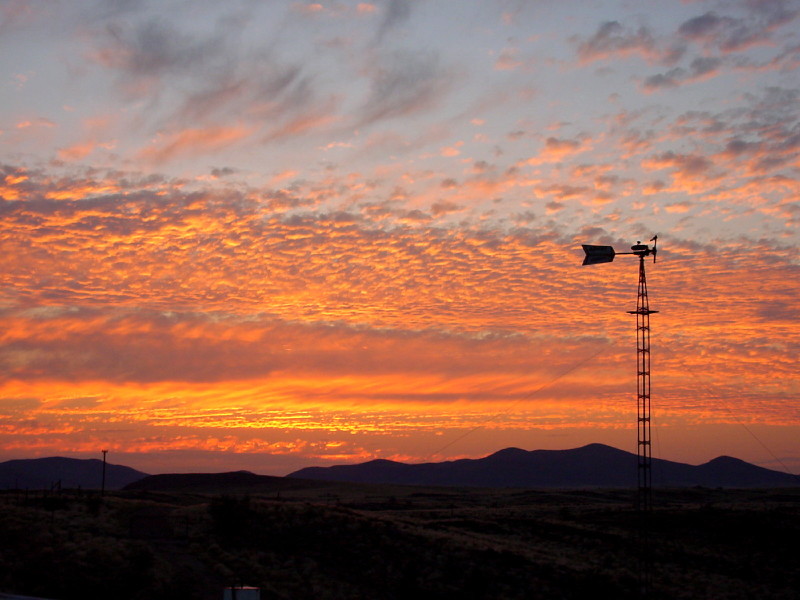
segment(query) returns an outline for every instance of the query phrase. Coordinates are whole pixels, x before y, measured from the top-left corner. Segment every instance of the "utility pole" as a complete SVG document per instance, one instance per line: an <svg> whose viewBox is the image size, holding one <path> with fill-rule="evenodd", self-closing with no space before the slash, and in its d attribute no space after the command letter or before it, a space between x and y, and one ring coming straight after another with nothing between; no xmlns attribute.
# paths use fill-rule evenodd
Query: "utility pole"
<svg viewBox="0 0 800 600"><path fill-rule="evenodd" d="M109 450L102 450L103 457L102 470L101 493L101 497L103 497L105 493L106 473L106 457Z"/></svg>

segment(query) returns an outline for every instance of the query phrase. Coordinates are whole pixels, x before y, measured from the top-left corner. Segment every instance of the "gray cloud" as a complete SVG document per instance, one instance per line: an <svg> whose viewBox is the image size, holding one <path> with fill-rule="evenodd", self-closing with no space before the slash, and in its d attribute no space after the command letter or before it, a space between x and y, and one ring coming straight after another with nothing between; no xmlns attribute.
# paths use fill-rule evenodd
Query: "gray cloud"
<svg viewBox="0 0 800 600"><path fill-rule="evenodd" d="M376 41L381 42L387 34L408 20L411 15L413 0L387 0L385 9L383 13L383 18L379 26L376 36Z"/></svg>
<svg viewBox="0 0 800 600"><path fill-rule="evenodd" d="M372 83L369 95L360 112L360 123L365 124L415 113L436 106L450 88L452 83L452 75L441 67L437 57L433 54L404 52L387 55L377 64L372 66Z"/></svg>
<svg viewBox="0 0 800 600"><path fill-rule="evenodd" d="M697 154L679 154L672 151L667 151L656 156L655 160L665 165L673 167L680 173L686 175L694 177L705 175L713 168L713 164L707 157Z"/></svg>
<svg viewBox="0 0 800 600"><path fill-rule="evenodd" d="M431 208L432 214L437 217L464 210L464 206L448 201L440 201L434 203Z"/></svg>
<svg viewBox="0 0 800 600"><path fill-rule="evenodd" d="M708 35L721 25L723 20L711 11L705 14L688 20L679 27L678 33L683 36L692 39L697 39Z"/></svg>
<svg viewBox="0 0 800 600"><path fill-rule="evenodd" d="M106 28L106 37L101 56L108 64L121 70L126 77L147 77L174 74L194 73L199 68L207 65L219 57L224 47L222 39L218 37L197 37L184 34L164 21L154 19L143 23L133 25L109 24Z"/></svg>
<svg viewBox="0 0 800 600"><path fill-rule="evenodd" d="M797 8L791 9L791 4L782 0L751 0L745 4L749 11L745 17L736 17L721 15L711 11L685 21L678 29L678 34L686 39L704 44L725 53L734 52L755 44L764 43L771 39L774 30L793 21L800 12Z"/></svg>
<svg viewBox="0 0 800 600"><path fill-rule="evenodd" d="M228 167L224 167L222 168L213 168L211 171L211 175L216 178L222 178L227 177L233 175L237 172L235 169Z"/></svg>
<svg viewBox="0 0 800 600"><path fill-rule="evenodd" d="M712 57L698 57L691 62L688 69L679 67L670 70L664 73L656 74L645 79L641 87L647 91L652 91L673 88L697 81L706 77L716 74L724 63L723 59Z"/></svg>
<svg viewBox="0 0 800 600"><path fill-rule="evenodd" d="M674 64L683 54L686 48L682 45L658 40L648 27L642 26L635 29L623 26L619 21L608 21L601 24L593 35L586 40L574 39L578 44L578 57L585 62L591 62L606 59L610 57L631 54L637 54L650 61L665 64Z"/></svg>
<svg viewBox="0 0 800 600"><path fill-rule="evenodd" d="M300 58L282 59L276 49L281 45L276 40L250 44L244 43L247 18L232 10L221 13L210 31L186 33L181 24L165 19L111 19L94 26L92 59L116 73L116 88L126 100L146 100L150 104L146 110L136 112L136 129L148 128L161 134L164 148L150 148L151 154L165 161L172 153L170 134L189 128L240 127L240 141L269 141L284 136L286 131L296 135L302 127L309 131L315 122L325 123L336 107L329 93L322 95L318 92L316 79L304 67Z"/></svg>
<svg viewBox="0 0 800 600"><path fill-rule="evenodd" d="M632 50L652 50L655 44L655 40L647 28L641 27L635 31L626 30L618 21L608 21L601 24L598 29L592 37L580 44L578 51L581 58L588 60L609 54Z"/></svg>
<svg viewBox="0 0 800 600"><path fill-rule="evenodd" d="M797 317L798 304L796 299L790 299L788 300L767 300L763 302L761 307L757 311L757 316L762 320L768 322L777 322L796 323ZM797 275L800 277L800 269L794 269L798 271Z"/></svg>
<svg viewBox="0 0 800 600"><path fill-rule="evenodd" d="M3 398L0 402L0 416L17 416L40 407L43 403L39 398Z"/></svg>

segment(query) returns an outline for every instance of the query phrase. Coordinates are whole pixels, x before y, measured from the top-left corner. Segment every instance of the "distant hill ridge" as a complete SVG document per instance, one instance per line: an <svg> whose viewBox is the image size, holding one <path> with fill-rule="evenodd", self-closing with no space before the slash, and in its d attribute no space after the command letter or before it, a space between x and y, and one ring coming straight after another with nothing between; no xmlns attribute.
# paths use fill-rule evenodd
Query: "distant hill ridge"
<svg viewBox="0 0 800 600"><path fill-rule="evenodd" d="M527 451L516 448L507 448L480 459L465 459L435 463L409 464L380 459L358 464L326 467L308 467L292 473L286 477L332 481L344 481L366 483L484 487L554 488L577 487L632 487L637 485L637 456L603 444L590 444L579 448L567 450L541 450ZM707 463L696 466L660 459L652 459L653 486L760 487L800 486L800 477L760 467L731 457L721 456Z"/></svg>
<svg viewBox="0 0 800 600"><path fill-rule="evenodd" d="M123 489L133 491L160 491L202 493L232 492L271 493L297 489L315 488L320 487L319 482L314 481L298 480L266 475L260 475L247 471L236 471L220 473L192 473L151 475L131 483Z"/></svg>
<svg viewBox="0 0 800 600"><path fill-rule="evenodd" d="M590 444L576 449L527 451L517 448L507 448L480 459L464 459L435 463L409 464L380 459L358 464L303 468L284 477L258 475L247 471L151 475L120 465L106 464L106 489L161 490L213 493L222 490L272 492L318 486L322 482L501 488L533 488L636 487L637 455L602 444ZM695 486L736 488L759 487L787 487L800 485L800 476L763 468L732 457L721 456L698 466L658 459L652 461L653 486L691 487ZM48 458L14 460L0 463L0 489L50 489L59 485L63 488L100 489L102 474L102 460L52 457Z"/></svg>
<svg viewBox="0 0 800 600"><path fill-rule="evenodd" d="M101 489L102 482L103 461L98 459L82 459L59 457L48 457L46 458L12 460L0 463L0 489L51 489L55 487L66 489ZM121 489L130 483L147 476L147 474L125 466L106 463L105 487L109 490Z"/></svg>

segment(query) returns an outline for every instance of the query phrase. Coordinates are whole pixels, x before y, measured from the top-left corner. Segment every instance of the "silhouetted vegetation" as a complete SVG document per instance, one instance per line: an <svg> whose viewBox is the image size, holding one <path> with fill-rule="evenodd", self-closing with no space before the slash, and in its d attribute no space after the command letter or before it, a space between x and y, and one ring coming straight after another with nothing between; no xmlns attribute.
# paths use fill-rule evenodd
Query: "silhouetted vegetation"
<svg viewBox="0 0 800 600"><path fill-rule="evenodd" d="M122 492L105 497L61 495L45 502L10 494L1 497L0 591L65 600L106 597L121 600L175 598L219 600L224 585L241 584L261 586L263 599L494 599L637 597L637 568L640 551L630 491L439 491L420 488L371 488L343 486L336 495L311 490L286 497L255 495ZM791 599L800 587L797 541L800 530L800 492L674 490L662 493L650 523L654 577L652 598Z"/></svg>

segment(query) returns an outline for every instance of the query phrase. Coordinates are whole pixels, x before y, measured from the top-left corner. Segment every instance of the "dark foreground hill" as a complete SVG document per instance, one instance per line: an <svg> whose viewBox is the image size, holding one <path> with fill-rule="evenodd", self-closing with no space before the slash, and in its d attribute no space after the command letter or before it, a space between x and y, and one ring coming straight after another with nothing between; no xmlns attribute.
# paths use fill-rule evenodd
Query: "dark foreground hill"
<svg viewBox="0 0 800 600"><path fill-rule="evenodd" d="M103 462L97 459L79 459L59 457L49 457L47 458L12 460L0 463L0 489L28 489L35 490L61 488L101 489L102 483ZM126 466L116 465L106 463L105 487L110 490L120 489L132 482L147 476L146 474Z"/></svg>
<svg viewBox="0 0 800 600"><path fill-rule="evenodd" d="M170 474L151 475L130 483L124 489L128 491L154 491L200 493L255 493L272 494L294 490L301 490L321 487L320 483L313 481L296 480L273 476L259 475L246 471L235 471L237 472Z"/></svg>
<svg viewBox="0 0 800 600"><path fill-rule="evenodd" d="M637 485L637 456L633 454L601 444L591 444L580 448L565 450L543 450L527 451L515 448L509 448L480 459L466 459L436 463L408 464L385 460L375 460L361 464L305 468L287 475L292 478L369 483L482 487L541 488L628 487ZM698 466L653 458L652 467L653 486L756 487L800 486L800 477L759 467L731 457L720 457Z"/></svg>
<svg viewBox="0 0 800 600"><path fill-rule="evenodd" d="M263 600L531 600L640 599L637 570L642 552L632 489L543 490L440 488L336 483L341 490L352 489L351 496L334 498L316 481L317 487L284 494L235 493L209 494L144 491L111 492L104 496L63 491L42 496L0 491L0 592L62 600L109 598L116 600L221 600L223 587L238 584L258 586ZM652 600L796 600L800 582L800 487L779 490L659 489L651 518Z"/></svg>

